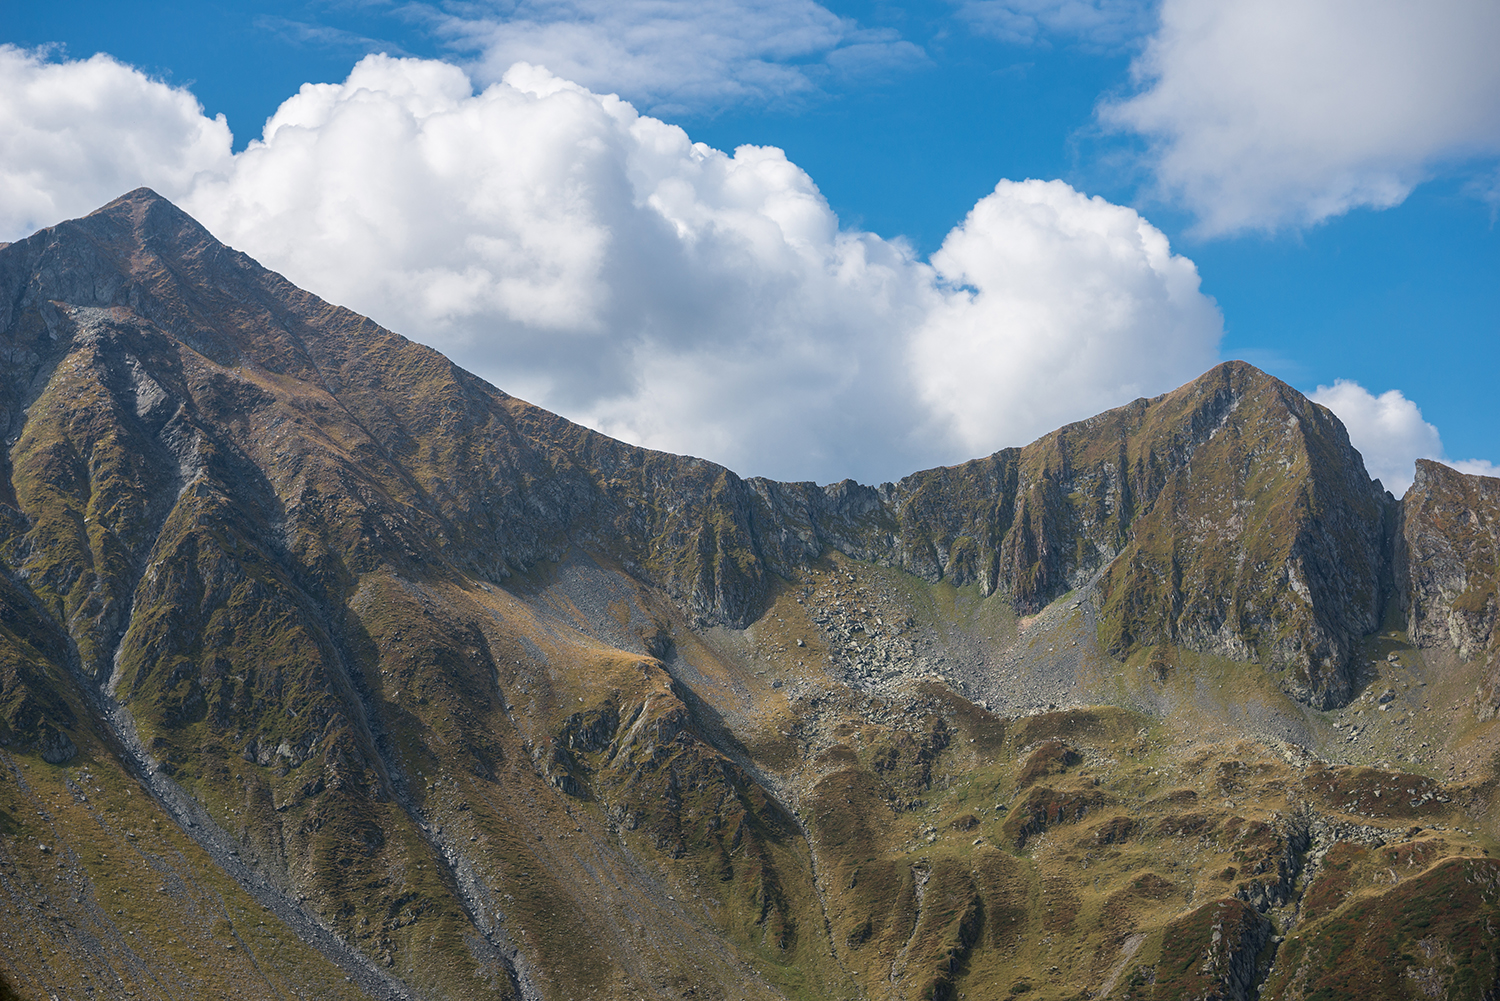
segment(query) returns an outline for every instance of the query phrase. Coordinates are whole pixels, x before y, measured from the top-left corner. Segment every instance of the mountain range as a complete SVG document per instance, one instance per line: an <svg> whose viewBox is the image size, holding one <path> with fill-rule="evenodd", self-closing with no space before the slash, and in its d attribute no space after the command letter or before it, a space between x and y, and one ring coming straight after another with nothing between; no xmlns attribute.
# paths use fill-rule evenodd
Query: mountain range
<svg viewBox="0 0 1500 1001"><path fill-rule="evenodd" d="M0 249L0 997L925 999L1500 998L1500 605L1500 483L1423 460L1399 501L1371 478L1334 414L1242 361L994 455L876 486L777 482L622 443L510 396L443 357L266 271L147 188Z"/></svg>

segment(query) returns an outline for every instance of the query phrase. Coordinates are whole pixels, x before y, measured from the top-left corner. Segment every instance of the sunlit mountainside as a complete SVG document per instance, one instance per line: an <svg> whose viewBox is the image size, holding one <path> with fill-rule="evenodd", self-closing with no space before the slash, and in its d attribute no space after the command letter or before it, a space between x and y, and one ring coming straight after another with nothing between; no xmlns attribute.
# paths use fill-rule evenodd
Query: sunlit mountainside
<svg viewBox="0 0 1500 1001"><path fill-rule="evenodd" d="M1372 480L1333 413L1244 362L990 456L878 486L774 482L613 440L506 394L427 349L303 290L220 243L146 188L0 250L0 959L0 997L920 999L1489 998L1500 992L1500 632L1500 482L1425 461L1399 501Z"/></svg>

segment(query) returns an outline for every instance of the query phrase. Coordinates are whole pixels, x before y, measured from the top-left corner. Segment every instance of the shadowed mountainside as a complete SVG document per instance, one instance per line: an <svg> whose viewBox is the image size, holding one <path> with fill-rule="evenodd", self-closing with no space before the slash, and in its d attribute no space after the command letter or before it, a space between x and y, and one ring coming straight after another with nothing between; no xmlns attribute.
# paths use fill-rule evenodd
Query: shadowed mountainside
<svg viewBox="0 0 1500 1001"><path fill-rule="evenodd" d="M1425 463L1404 505L1373 484L1332 413L1243 362L992 456L875 487L778 483L618 442L511 397L424 348L298 288L220 243L168 202L143 189L0 251L0 762L0 962L24 992L413 997L955 997L967 991L1135 997L1317 996L1324 959L1351 935L1384 935L1401 948L1340 971L1355 986L1395 974L1461 991L1500 982L1489 933L1500 877L1492 861L1497 483ZM1003 717L964 697L972 685L1022 700L1046 679L1076 693L1061 711ZM1419 900L1427 924L1391 928L1379 900ZM1410 878L1384 881L1398 854Z"/></svg>

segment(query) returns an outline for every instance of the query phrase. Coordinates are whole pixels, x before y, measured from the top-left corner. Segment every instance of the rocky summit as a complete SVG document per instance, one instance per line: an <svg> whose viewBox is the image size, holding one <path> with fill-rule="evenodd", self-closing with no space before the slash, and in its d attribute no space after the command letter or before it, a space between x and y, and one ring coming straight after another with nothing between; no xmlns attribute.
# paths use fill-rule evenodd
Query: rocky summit
<svg viewBox="0 0 1500 1001"><path fill-rule="evenodd" d="M878 486L774 482L612 440L508 395L430 351L293 285L219 242L173 205L145 189L0 250L0 997L30 998L731 999L1479 999L1500 996L1500 632L1500 483L1425 461L1400 501L1370 479L1338 419L1288 386L1241 362L1009 450Z"/></svg>

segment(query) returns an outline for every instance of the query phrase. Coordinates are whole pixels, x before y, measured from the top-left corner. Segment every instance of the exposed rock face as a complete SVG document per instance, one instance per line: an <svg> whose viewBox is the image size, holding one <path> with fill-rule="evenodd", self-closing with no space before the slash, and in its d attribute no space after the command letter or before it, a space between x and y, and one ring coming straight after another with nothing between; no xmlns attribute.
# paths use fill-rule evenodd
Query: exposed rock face
<svg viewBox="0 0 1500 1001"><path fill-rule="evenodd" d="M1286 385L1242 363L1227 363L1175 392L1126 406L1054 432L1027 446L960 465L921 472L879 489L844 483L825 488L751 481L768 510L751 524L759 538L772 540L770 565L829 547L859 559L1008 595L1019 612L1030 613L1071 589L1100 577L1106 643L1121 658L1142 647L1172 643L1286 671L1285 688L1320 708L1344 701L1350 693L1350 666L1359 638L1377 628L1388 589L1386 538L1394 519L1394 504L1369 478L1336 417Z"/></svg>
<svg viewBox="0 0 1500 1001"><path fill-rule="evenodd" d="M1350 667L1360 638L1378 627L1387 585L1385 539L1395 508L1369 479L1338 420L1288 387L1245 366L1226 366L1165 398L1155 427L1136 447L1133 468L1142 482L1143 513L1131 525L1130 539L1104 576L1106 625L1112 648L1121 653L1131 644L1171 642L1288 671L1285 688L1321 708L1344 701L1352 691Z"/></svg>
<svg viewBox="0 0 1500 1001"><path fill-rule="evenodd" d="M1488 678L1479 695L1481 712L1493 715L1500 707L1500 638L1496 632L1500 585L1500 479L1465 474L1430 460L1418 460L1415 479L1402 504L1401 532L1397 555L1397 572L1402 584L1408 633L1419 645L1451 648L1463 660L1485 660Z"/></svg>

